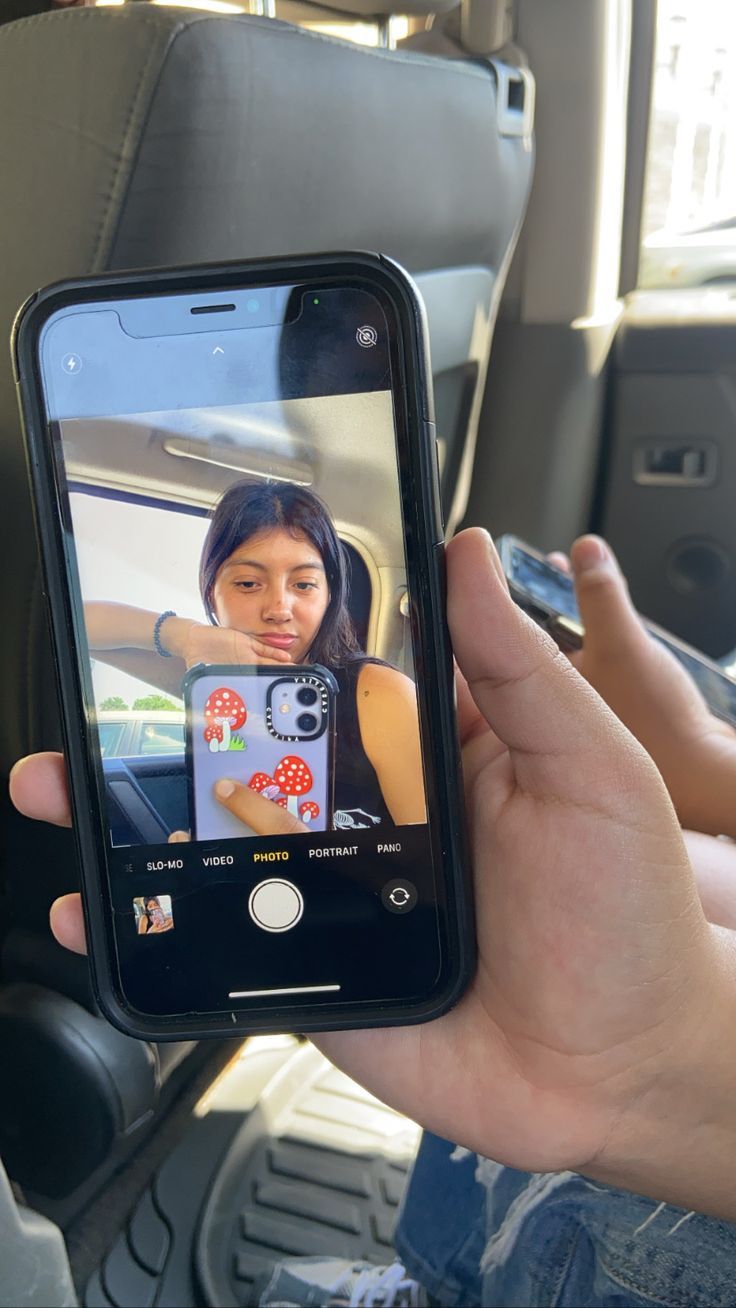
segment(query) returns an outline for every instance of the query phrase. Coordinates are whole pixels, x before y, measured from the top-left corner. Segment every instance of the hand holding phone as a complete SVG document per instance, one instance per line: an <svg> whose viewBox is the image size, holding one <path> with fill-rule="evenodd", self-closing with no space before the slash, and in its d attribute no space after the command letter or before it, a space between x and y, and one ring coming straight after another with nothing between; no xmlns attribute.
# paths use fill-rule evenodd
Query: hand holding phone
<svg viewBox="0 0 736 1308"><path fill-rule="evenodd" d="M736 783L736 733L731 725L736 719L736 683L713 662L656 625L642 620L632 606L626 585L610 548L597 537L584 537L572 547L572 573L566 573L521 541L506 535L498 544L512 596L568 650L578 650L575 665L654 758L665 780L683 825L706 833L736 835L732 797Z"/></svg>
<svg viewBox="0 0 736 1308"><path fill-rule="evenodd" d="M452 695L452 662L445 622L437 471L421 304L407 276L379 256L345 255L103 277L46 289L25 306L16 330L14 349L51 615L96 992L106 1014L130 1034L159 1039L256 1030L304 1030L425 1020L455 1002L473 971L472 908L468 898ZM258 805L243 803L244 791L290 820L259 831Z"/></svg>
<svg viewBox="0 0 736 1308"><path fill-rule="evenodd" d="M450 619L458 666L458 702L476 882L480 965L473 983L454 1010L423 1029L333 1032L318 1039L328 1056L382 1099L437 1133L517 1168L555 1172L566 1168L658 1197L664 1184L671 1201L706 1209L711 1200L697 1180L717 1166L726 1128L718 1117L705 1169L702 1123L704 1085L715 1112L732 1111L734 958L725 934L706 930L678 827L652 760L617 724L612 715L535 635L500 583L483 532L462 532L448 547ZM57 817L62 759L27 759L13 778L13 797L30 816ZM79 942L81 915L67 899L57 906L53 924L66 943ZM729 1163L721 1169L719 1195L729 1194ZM45 786L52 804L39 803Z"/></svg>

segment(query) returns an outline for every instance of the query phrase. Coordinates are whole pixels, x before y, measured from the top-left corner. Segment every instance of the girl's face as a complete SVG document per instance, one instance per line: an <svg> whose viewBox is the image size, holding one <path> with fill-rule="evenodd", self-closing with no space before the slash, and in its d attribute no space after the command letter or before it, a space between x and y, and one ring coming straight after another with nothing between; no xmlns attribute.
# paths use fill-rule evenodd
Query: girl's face
<svg viewBox="0 0 736 1308"><path fill-rule="evenodd" d="M244 540L218 569L213 590L213 607L219 624L258 638L262 642L287 652L294 663L298 663L306 657L317 635L329 603L330 596L323 562L318 551L303 534L294 535L282 529L275 529Z"/></svg>

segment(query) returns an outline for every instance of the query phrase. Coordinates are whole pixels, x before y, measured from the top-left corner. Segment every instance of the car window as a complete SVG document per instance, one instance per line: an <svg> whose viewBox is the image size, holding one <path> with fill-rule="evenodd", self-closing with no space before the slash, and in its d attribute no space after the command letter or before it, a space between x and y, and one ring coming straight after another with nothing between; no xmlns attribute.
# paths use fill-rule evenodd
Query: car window
<svg viewBox="0 0 736 1308"><path fill-rule="evenodd" d="M100 747L102 758L119 756L125 723L104 722L98 724Z"/></svg>
<svg viewBox="0 0 736 1308"><path fill-rule="evenodd" d="M298 21L298 25L310 30L371 47L378 47L385 44L394 49L397 42L406 38L410 30L410 20L404 15L391 15L385 29L378 21L332 21L323 19L315 21L305 17Z"/></svg>
<svg viewBox="0 0 736 1308"><path fill-rule="evenodd" d="M160 612L171 610L199 621L205 621L196 581L201 548L208 526L208 518L172 507L129 500L120 495L102 495L81 486L70 495L78 553L81 586L86 599L119 601ZM136 702L151 694L150 684L95 659L93 666L93 683L97 708L150 709L160 706ZM125 541L125 553L120 550L119 541ZM153 556L156 560L155 571L150 567Z"/></svg>
<svg viewBox="0 0 736 1308"><path fill-rule="evenodd" d="M646 182L642 223L642 244L639 273L639 286L650 288L704 286L736 280L736 7L731 0L659 0Z"/></svg>
<svg viewBox="0 0 736 1308"><path fill-rule="evenodd" d="M142 726L140 739L139 752L144 755L176 753L184 753L184 723L144 722Z"/></svg>

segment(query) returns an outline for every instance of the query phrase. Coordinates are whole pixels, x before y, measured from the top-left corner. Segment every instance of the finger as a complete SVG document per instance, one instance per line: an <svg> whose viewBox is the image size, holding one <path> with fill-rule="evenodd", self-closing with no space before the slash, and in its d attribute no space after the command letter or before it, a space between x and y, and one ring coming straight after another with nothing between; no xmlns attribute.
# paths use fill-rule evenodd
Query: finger
<svg viewBox="0 0 736 1308"><path fill-rule="evenodd" d="M256 636L237 631L231 628L233 654L236 662L247 663L252 661L270 663L283 663L288 664L292 662L289 651L276 648L262 641Z"/></svg>
<svg viewBox="0 0 736 1308"><path fill-rule="evenodd" d="M214 789L215 795L219 802L257 835L289 835L308 831L306 825L286 809L238 782L228 778L223 778L216 783Z"/></svg>
<svg viewBox="0 0 736 1308"><path fill-rule="evenodd" d="M624 578L611 551L604 541L594 536L584 536L573 544L571 555L577 600L584 629L586 650L593 655L606 658L619 657L642 648L648 640L640 619L632 605Z"/></svg>
<svg viewBox="0 0 736 1308"><path fill-rule="evenodd" d="M59 943L66 948L78 954L85 954L87 950L86 937L80 896L77 892L62 896L53 903L50 912L50 923L52 932Z"/></svg>
<svg viewBox="0 0 736 1308"><path fill-rule="evenodd" d="M280 663L289 664L293 661L288 651L278 649L254 640L251 642L253 651L260 661L267 663Z"/></svg>
<svg viewBox="0 0 736 1308"><path fill-rule="evenodd" d="M572 570L570 560L567 555L559 551L552 551L547 556L547 561L564 573L569 574Z"/></svg>
<svg viewBox="0 0 736 1308"><path fill-rule="evenodd" d="M636 774L640 785L647 758L623 727L560 652L552 639L513 603L499 581L493 546L485 534L475 529L457 535L448 548L448 615L456 658L478 709L502 742L512 752L517 785L540 796L595 805L597 778L610 797L612 775L617 780L617 813L630 799ZM641 791L639 807L644 803L644 787Z"/></svg>
<svg viewBox="0 0 736 1308"><path fill-rule="evenodd" d="M69 827L72 823L65 763L62 753L45 752L24 757L17 762L11 771L9 785L11 799L17 810L27 817Z"/></svg>
<svg viewBox="0 0 736 1308"><path fill-rule="evenodd" d="M736 926L736 846L733 842L698 832L684 830L683 837L693 868L704 913L710 922L733 930Z"/></svg>
<svg viewBox="0 0 736 1308"><path fill-rule="evenodd" d="M486 749L493 748L499 753L505 746L495 737L473 698L471 691L460 669L455 666L455 680L459 739L463 748L479 736L483 736Z"/></svg>
<svg viewBox="0 0 736 1308"><path fill-rule="evenodd" d="M191 836L190 832L183 830L176 830L171 832L168 838L168 843L182 843L191 841Z"/></svg>

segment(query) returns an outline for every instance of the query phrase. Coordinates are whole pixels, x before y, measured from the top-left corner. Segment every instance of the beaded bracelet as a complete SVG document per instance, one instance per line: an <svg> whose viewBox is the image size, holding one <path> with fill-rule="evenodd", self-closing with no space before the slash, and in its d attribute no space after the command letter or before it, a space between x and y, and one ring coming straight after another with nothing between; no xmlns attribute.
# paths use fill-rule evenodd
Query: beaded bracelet
<svg viewBox="0 0 736 1308"><path fill-rule="evenodd" d="M156 620L154 627L153 636L154 647L159 656L166 658L172 657L172 654L164 648L161 642L160 633L164 621L171 617L176 617L177 615L174 611L169 610L160 614Z"/></svg>

